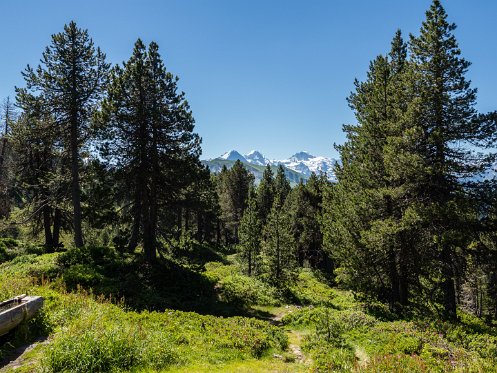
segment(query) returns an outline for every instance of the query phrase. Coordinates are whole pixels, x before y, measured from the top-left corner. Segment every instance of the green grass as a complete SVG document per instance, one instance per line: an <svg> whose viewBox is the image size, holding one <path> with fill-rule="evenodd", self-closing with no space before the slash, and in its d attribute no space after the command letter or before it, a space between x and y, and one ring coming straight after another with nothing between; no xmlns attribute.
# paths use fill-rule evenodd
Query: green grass
<svg viewBox="0 0 497 373"><path fill-rule="evenodd" d="M121 370L143 368L159 370L174 367L187 366L202 361L213 364L264 357L272 351L280 351L286 347L287 341L285 334L277 328L262 321L240 317L224 318L170 310L163 312L138 312L126 311L116 305L90 300L84 295L66 294L51 313L56 327L50 344L43 355L42 364L48 371L62 371L81 372Z"/></svg>
<svg viewBox="0 0 497 373"><path fill-rule="evenodd" d="M48 336L48 343L40 344L23 356L23 368L19 371L70 372L124 371L141 372L267 372L331 371L398 372L475 372L494 371L497 364L497 328L467 313L459 313L460 322L441 322L427 315L404 320L389 312L386 306L376 302L365 302L351 292L330 287L323 277L309 270L302 270L288 289L276 289L258 279L244 275L236 263L236 258L196 244L176 250L173 256L164 258L154 267L145 265L136 254L119 254L110 247L71 249L64 253L40 254L35 247L16 242L0 243L9 258L0 265L0 301L21 293L37 294L46 298L43 312L0 339L0 355L8 354L16 347L33 341L40 336ZM295 356L288 344L299 346L305 356L304 362Z"/></svg>
<svg viewBox="0 0 497 373"><path fill-rule="evenodd" d="M50 334L50 343L32 357L37 360L36 366L48 372L103 372L107 371L145 369L153 371L195 365L199 361L214 365L238 361L251 360L270 357L272 353L281 353L287 346L287 337L282 330L265 322L251 318L239 317L226 318L172 310L161 312L137 312L126 310L126 306L113 304L101 297L96 297L82 290L74 293L66 293L50 283L42 286L34 285L21 289L26 292L39 294L45 298L44 311L23 327L34 333L34 326L39 330L38 334ZM25 338L23 342L29 342L29 338Z"/></svg>

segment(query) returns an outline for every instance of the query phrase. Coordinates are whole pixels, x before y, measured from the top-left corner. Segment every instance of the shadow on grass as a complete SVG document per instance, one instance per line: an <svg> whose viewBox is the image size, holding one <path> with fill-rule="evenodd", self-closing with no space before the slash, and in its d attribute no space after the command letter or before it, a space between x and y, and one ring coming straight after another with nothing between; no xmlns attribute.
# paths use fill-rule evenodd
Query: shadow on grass
<svg viewBox="0 0 497 373"><path fill-rule="evenodd" d="M41 309L32 319L25 321L4 335L0 336L0 369L16 361L19 357L32 348L35 344L44 342L47 338L50 332L50 328L47 322L45 313ZM18 368L22 362L18 362L12 369Z"/></svg>
<svg viewBox="0 0 497 373"><path fill-rule="evenodd" d="M198 252L189 254L196 259L193 266L183 265L184 256L180 258L180 263L167 258L158 258L156 263L152 265L145 262L140 254L119 254L114 249L106 247L89 247L78 249L70 249L59 257L59 265L61 269L62 278L68 290L74 290L80 287L87 290L91 290L95 295L102 295L118 300L122 299L128 308L138 311L144 310L157 311L172 309L221 316L249 315L248 311L242 306L221 301L216 291L215 284L197 270L201 263L214 260L225 261L223 257L211 250L203 252L201 257Z"/></svg>

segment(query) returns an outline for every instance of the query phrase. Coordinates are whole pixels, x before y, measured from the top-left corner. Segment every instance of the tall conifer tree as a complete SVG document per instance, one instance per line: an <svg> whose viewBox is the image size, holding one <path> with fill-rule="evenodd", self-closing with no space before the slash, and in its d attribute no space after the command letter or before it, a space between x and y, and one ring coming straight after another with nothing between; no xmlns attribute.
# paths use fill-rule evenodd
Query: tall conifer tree
<svg viewBox="0 0 497 373"><path fill-rule="evenodd" d="M260 218L264 225L270 212L274 199L275 189L273 172L270 165L268 164L265 169L257 190L257 204Z"/></svg>
<svg viewBox="0 0 497 373"><path fill-rule="evenodd" d="M258 270L261 242L261 236L262 224L260 219L256 201L258 200L254 190L252 189L249 194L249 198L247 203L247 207L244 212L240 223L239 236L240 241L239 245L241 257L243 262L246 266L248 275L251 276Z"/></svg>
<svg viewBox="0 0 497 373"><path fill-rule="evenodd" d="M117 67L113 70L106 100L104 102L100 120L105 126L105 134L107 138L105 150L116 164L125 187L125 194L131 205L132 226L128 246L128 250L133 250L142 241L146 259L150 262L155 261L159 234L164 232L158 231L161 212L167 213L173 200L179 199L183 189L191 183L199 167L200 139L194 132L194 119L183 93L177 93L177 77L166 71L156 45L153 41L147 49L140 39L135 44L132 57L121 67Z"/></svg>
<svg viewBox="0 0 497 373"><path fill-rule="evenodd" d="M414 75L411 83L417 99L410 103L418 114L412 119L421 132L417 146L417 150L424 160L419 173L419 199L424 201L417 212L425 221L424 231L429 240L434 268L439 271L445 316L453 319L456 315L456 296L455 281L460 274L464 259L459 249L467 246L475 236L479 228L477 208L480 204L474 196L474 191L481 186L473 181L479 175L484 172L495 158L493 153L479 153L476 149L489 146L488 125L482 121L475 109L476 91L465 77L470 63L463 58L454 34L455 24L448 22L446 13L439 0L434 0L426 14L426 18L422 25L419 36L410 38L410 46Z"/></svg>
<svg viewBox="0 0 497 373"><path fill-rule="evenodd" d="M41 64L35 69L28 66L23 74L27 87L22 89L17 89L17 97L19 105L25 109L30 101L29 95L37 95L43 98L43 111L47 114L52 116L54 125L57 129L57 137L64 147L66 162L69 166L72 180L71 185L71 196L73 208L73 220L74 242L77 247L83 246L80 175L81 163L81 149L87 142L90 135L90 119L96 106L102 95L107 78L109 64L105 62L105 55L99 48L95 48L87 30L79 29L74 21L64 26L64 31L53 35L51 44L46 48L41 60Z"/></svg>

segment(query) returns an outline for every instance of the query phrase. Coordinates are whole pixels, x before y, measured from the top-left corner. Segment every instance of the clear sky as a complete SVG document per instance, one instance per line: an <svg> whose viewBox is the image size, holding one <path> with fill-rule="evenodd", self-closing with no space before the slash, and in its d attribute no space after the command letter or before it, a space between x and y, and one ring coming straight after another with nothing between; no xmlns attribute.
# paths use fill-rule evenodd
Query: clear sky
<svg viewBox="0 0 497 373"><path fill-rule="evenodd" d="M370 60L379 54L386 52L396 29L401 28L405 34L417 33L431 0L358 0L354 1L322 0L143 0L139 1L111 0L58 1L52 0L2 0L0 11L0 99L14 94L14 86L24 85L20 72L27 64L36 65L45 46L49 44L51 34L61 31L65 23L75 20L79 26L88 29L95 43L103 49L111 62L117 63L129 58L135 40L140 36L145 42L156 41L169 70L180 77L180 88L185 91L196 119L196 130L203 138L203 158L214 158L230 148L245 153L256 148L270 158L285 158L299 150L307 150L316 155L337 156L332 144L344 142L341 125L355 120L345 100L352 89L354 78L364 78ZM473 62L468 76L479 90L478 110L484 111L497 110L497 0L444 0L444 5L451 20L459 26L456 32L464 57Z"/></svg>

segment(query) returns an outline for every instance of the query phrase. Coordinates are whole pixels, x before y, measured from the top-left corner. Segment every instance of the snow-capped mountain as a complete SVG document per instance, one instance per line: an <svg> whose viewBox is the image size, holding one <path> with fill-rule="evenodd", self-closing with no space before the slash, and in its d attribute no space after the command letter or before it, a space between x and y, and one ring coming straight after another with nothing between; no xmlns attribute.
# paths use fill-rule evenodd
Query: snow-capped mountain
<svg viewBox="0 0 497 373"><path fill-rule="evenodd" d="M336 181L333 168L337 160L321 156L315 156L305 151L301 151L296 153L287 159L279 160L271 160L265 157L261 152L254 150L244 155L235 150L231 150L217 158L204 161L203 162L209 166L212 172L216 173L220 171L223 165L226 165L229 169L236 160L239 160L246 165L250 172L252 172L256 178L257 183L262 176L264 166L269 165L274 168L281 164L286 169L286 175L292 183L298 183L300 179L307 180L313 172L318 174L325 173L330 181Z"/></svg>
<svg viewBox="0 0 497 373"><path fill-rule="evenodd" d="M333 168L336 162L336 160L330 158L319 156L314 156L309 153L305 151L301 151L291 156L289 159L276 161L272 161L273 164L281 164L290 169L294 170L303 174L308 177L313 173L318 174L323 173L327 175L330 181L335 181L335 176L333 172Z"/></svg>
<svg viewBox="0 0 497 373"><path fill-rule="evenodd" d="M221 159L233 161L239 160L242 162L247 163L247 159L245 157L235 150L231 150L218 157Z"/></svg>
<svg viewBox="0 0 497 373"><path fill-rule="evenodd" d="M252 151L245 155L245 159L246 159L248 163L264 166L271 163L271 161L264 157L260 152L256 150L252 150Z"/></svg>

